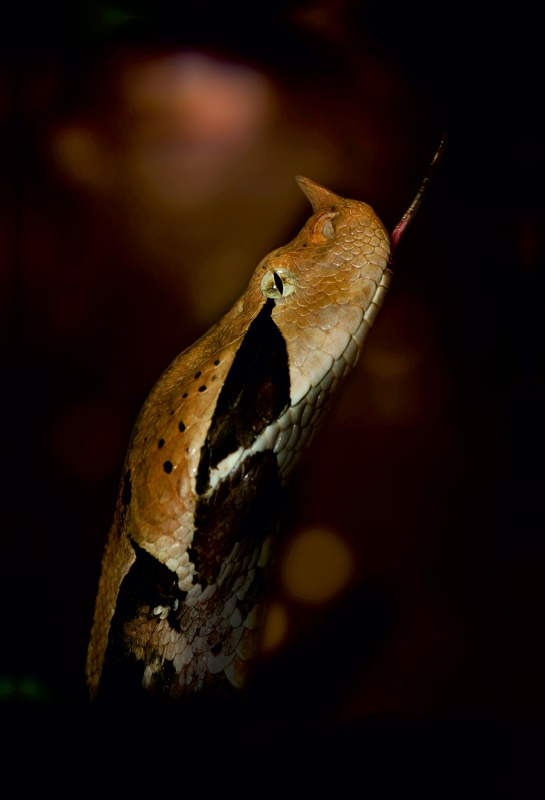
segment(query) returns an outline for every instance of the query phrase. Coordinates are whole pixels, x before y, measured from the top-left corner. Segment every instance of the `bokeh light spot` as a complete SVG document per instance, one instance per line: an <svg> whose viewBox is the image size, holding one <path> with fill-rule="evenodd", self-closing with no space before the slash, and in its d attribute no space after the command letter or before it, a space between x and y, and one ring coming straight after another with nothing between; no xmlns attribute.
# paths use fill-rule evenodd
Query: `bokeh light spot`
<svg viewBox="0 0 545 800"><path fill-rule="evenodd" d="M83 188L99 191L109 187L111 182L111 173L109 169L105 152L101 147L98 135L87 126L80 124L66 124L59 127L53 134L52 143L53 154L57 162L65 174Z"/></svg>
<svg viewBox="0 0 545 800"><path fill-rule="evenodd" d="M404 352L395 350L378 345L368 346L363 359L366 369L380 379L403 379L415 371L419 364L419 353L407 348Z"/></svg>
<svg viewBox="0 0 545 800"><path fill-rule="evenodd" d="M115 27L131 20L134 19L134 15L126 12L118 8L110 7L103 12L102 19L107 26Z"/></svg>
<svg viewBox="0 0 545 800"><path fill-rule="evenodd" d="M304 530L297 534L290 543L285 554L281 568L282 578L286 591L293 599L307 603L323 603L329 601L346 587L352 576L354 567L352 555L347 545L337 532L327 528L313 527Z"/></svg>
<svg viewBox="0 0 545 800"><path fill-rule="evenodd" d="M261 642L261 650L265 653L269 653L277 648L282 644L286 637L288 629L288 616L287 611L284 605L280 603L272 603L267 609Z"/></svg>

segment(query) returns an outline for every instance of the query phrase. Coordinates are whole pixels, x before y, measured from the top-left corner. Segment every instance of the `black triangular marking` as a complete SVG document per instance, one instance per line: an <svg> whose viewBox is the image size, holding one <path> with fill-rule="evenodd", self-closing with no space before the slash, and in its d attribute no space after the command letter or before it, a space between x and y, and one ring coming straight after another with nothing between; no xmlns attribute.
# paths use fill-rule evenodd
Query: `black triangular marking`
<svg viewBox="0 0 545 800"><path fill-rule="evenodd" d="M141 683L146 663L141 660L137 660L126 637L125 626L143 618L154 618L153 609L158 605L172 607L167 620L170 627L179 629L179 616L183 613L182 604L188 594L178 588L178 576L132 540L131 544L136 554L136 559L121 584L108 636L108 642L98 695L98 699L103 700L120 692L137 693L141 690Z"/></svg>
<svg viewBox="0 0 545 800"><path fill-rule="evenodd" d="M290 389L288 355L285 341L271 315L275 305L274 300L269 299L251 325L236 355L219 396L214 415L206 440L202 448L196 486L197 494L203 494L208 489L210 470L217 466L225 457L234 452L241 446L249 448L265 427L280 416L290 403Z"/></svg>
<svg viewBox="0 0 545 800"><path fill-rule="evenodd" d="M217 486L209 496L198 501L195 513L195 532L189 554L198 575L198 582L215 583L224 562L236 542L242 541L244 553L239 553L240 560L249 553L275 529L282 510L282 496L277 459L270 449L250 455Z"/></svg>

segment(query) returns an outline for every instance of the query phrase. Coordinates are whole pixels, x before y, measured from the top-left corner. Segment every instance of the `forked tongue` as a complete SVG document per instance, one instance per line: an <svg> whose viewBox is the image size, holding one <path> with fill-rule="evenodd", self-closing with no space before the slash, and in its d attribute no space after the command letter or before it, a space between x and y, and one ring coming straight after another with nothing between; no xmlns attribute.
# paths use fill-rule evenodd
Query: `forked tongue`
<svg viewBox="0 0 545 800"><path fill-rule="evenodd" d="M405 213L390 235L390 239L391 251L394 251L399 241L414 218L420 206L426 189L435 172L437 166L443 154L447 140L448 134L444 132L439 146L434 156L430 166L414 199Z"/></svg>

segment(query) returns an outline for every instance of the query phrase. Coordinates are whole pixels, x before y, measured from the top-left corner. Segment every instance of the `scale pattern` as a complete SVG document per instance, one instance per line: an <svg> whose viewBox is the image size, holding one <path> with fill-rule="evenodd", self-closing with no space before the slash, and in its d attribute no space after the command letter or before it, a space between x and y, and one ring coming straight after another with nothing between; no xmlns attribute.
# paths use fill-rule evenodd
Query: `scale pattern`
<svg viewBox="0 0 545 800"><path fill-rule="evenodd" d="M195 691L224 691L242 686L257 648L281 505L281 489L319 428L336 388L358 359L361 346L383 301L391 279L389 237L384 227L368 204L342 198L307 179L297 179L312 204L314 213L293 241L269 254L258 266L245 293L223 319L172 363L153 389L136 422L126 460L114 518L104 556L87 664L87 677L92 697L104 683L126 680L128 666L142 688L177 699ZM295 277L295 289L272 300L261 293L261 280L268 270L289 271ZM227 400L222 392L228 378L242 375ZM276 383L286 381L286 402ZM238 413L238 408L257 409L256 414Z"/></svg>

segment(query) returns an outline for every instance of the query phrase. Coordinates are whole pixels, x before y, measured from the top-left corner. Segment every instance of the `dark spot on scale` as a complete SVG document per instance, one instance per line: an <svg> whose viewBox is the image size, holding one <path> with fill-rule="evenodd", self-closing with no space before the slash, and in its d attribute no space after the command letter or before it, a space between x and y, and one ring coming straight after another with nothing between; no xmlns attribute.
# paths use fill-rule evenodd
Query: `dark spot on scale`
<svg viewBox="0 0 545 800"><path fill-rule="evenodd" d="M201 371L197 371L197 372L194 377L196 379L200 377L202 373Z"/></svg>
<svg viewBox="0 0 545 800"><path fill-rule="evenodd" d="M203 385L199 387L198 391L200 392L204 392L206 389L207 388L206 385Z"/></svg>
<svg viewBox="0 0 545 800"><path fill-rule="evenodd" d="M164 471L168 474L172 473L173 466L172 462L167 460L168 461L165 461L163 465Z"/></svg>
<svg viewBox="0 0 545 800"><path fill-rule="evenodd" d="M222 649L222 644L223 643L219 642L211 648L211 652L215 655L219 655Z"/></svg>
<svg viewBox="0 0 545 800"><path fill-rule="evenodd" d="M173 409L170 413L171 416L174 415L174 411Z"/></svg>
<svg viewBox="0 0 545 800"><path fill-rule="evenodd" d="M158 443L158 448L161 449L164 445L165 441L164 438L161 438Z"/></svg>
<svg viewBox="0 0 545 800"><path fill-rule="evenodd" d="M182 396L183 399L187 398L188 396L187 392L185 392Z"/></svg>
<svg viewBox="0 0 545 800"><path fill-rule="evenodd" d="M217 380L217 376L216 374L212 374L211 379L213 381Z"/></svg>
<svg viewBox="0 0 545 800"><path fill-rule="evenodd" d="M180 432L184 432L186 428L186 427L183 421L180 421L179 424L179 430Z"/></svg>
<svg viewBox="0 0 545 800"><path fill-rule="evenodd" d="M145 437L144 438L144 442L148 441L147 440L147 436Z"/></svg>
<svg viewBox="0 0 545 800"><path fill-rule="evenodd" d="M214 361L214 365L217 366L220 364L220 360L218 359Z"/></svg>
<svg viewBox="0 0 545 800"><path fill-rule="evenodd" d="M307 243L303 243L302 247L303 245L303 247L307 247Z"/></svg>

